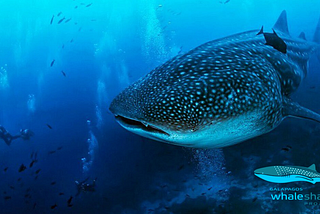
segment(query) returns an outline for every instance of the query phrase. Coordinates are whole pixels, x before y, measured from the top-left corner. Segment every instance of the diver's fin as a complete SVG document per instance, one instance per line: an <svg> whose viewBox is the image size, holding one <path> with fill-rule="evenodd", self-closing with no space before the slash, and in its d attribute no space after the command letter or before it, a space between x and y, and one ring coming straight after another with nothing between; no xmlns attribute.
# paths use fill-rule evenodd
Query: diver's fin
<svg viewBox="0 0 320 214"><path fill-rule="evenodd" d="M308 109L301 106L297 103L292 102L290 99L286 98L285 97L283 104L283 112L284 116L287 116L301 118L312 120L320 123L320 115Z"/></svg>
<svg viewBox="0 0 320 214"><path fill-rule="evenodd" d="M304 39L302 40L307 40L304 32L301 32L299 36L299 38Z"/></svg>
<svg viewBox="0 0 320 214"><path fill-rule="evenodd" d="M308 167L310 169L316 171L316 169L315 164L312 164L312 165Z"/></svg>
<svg viewBox="0 0 320 214"><path fill-rule="evenodd" d="M265 33L263 31L263 25L260 30L257 34L258 35Z"/></svg>
<svg viewBox="0 0 320 214"><path fill-rule="evenodd" d="M287 15L285 10L283 10L278 19L273 28L278 31L280 31L289 35L289 33L287 21Z"/></svg>

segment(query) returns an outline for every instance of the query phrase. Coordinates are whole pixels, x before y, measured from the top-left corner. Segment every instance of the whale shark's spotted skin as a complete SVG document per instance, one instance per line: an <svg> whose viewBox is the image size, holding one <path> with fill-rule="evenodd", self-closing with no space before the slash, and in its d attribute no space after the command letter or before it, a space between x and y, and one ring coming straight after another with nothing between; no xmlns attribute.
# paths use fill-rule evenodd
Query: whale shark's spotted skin
<svg viewBox="0 0 320 214"><path fill-rule="evenodd" d="M320 178L320 174L317 172L305 169L300 167L282 166L274 166L275 172L276 170L276 175L281 176L298 175L308 176L308 177L312 178L316 178L316 177Z"/></svg>
<svg viewBox="0 0 320 214"><path fill-rule="evenodd" d="M153 139L179 145L204 148L221 147L234 144L270 131L279 124L286 115L285 104L289 102L286 96L296 90L306 75L306 64L309 57L317 48L317 44L300 39L294 39L279 30L278 34L284 40L288 47L287 54L282 53L270 46L265 45L264 35L257 35L258 30L241 33L206 43L183 55L178 56L158 67L119 94L112 102L110 109L115 115L121 125L131 131ZM291 109L294 105L289 105Z"/></svg>

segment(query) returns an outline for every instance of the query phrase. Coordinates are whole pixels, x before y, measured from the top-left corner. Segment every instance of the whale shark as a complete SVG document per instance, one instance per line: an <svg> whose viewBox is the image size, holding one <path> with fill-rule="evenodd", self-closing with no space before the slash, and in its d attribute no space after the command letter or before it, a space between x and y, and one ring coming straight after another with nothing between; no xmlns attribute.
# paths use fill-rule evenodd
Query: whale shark
<svg viewBox="0 0 320 214"><path fill-rule="evenodd" d="M307 75L309 58L313 55L320 56L320 19L315 32L315 37L313 41L307 41L303 32L297 39L290 35L287 22L287 13L283 11L273 27L273 33L263 32L263 28L244 32L207 42L183 54L177 56L157 67L145 76L135 82L115 97L111 103L109 109L114 115L117 122L127 130L139 135L158 141L180 146L198 148L220 148L236 144L269 132L278 126L285 117L298 117L320 122L320 115L300 105L289 98L290 94L298 89L301 83Z"/></svg>
<svg viewBox="0 0 320 214"><path fill-rule="evenodd" d="M313 164L309 167L293 166L271 166L258 169L254 171L254 174L258 177L266 181L276 183L285 183L301 181L309 182L313 184L320 182L320 173L316 171L316 169L315 164Z"/></svg>

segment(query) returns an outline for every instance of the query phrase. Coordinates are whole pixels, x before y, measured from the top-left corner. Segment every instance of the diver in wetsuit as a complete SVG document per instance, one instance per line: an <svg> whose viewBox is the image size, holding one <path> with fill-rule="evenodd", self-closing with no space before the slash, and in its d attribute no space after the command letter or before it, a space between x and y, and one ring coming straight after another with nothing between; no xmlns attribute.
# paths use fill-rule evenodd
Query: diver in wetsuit
<svg viewBox="0 0 320 214"><path fill-rule="evenodd" d="M24 140L29 140L31 136L35 135L34 134L31 130L27 129L22 129L21 128L20 133L21 134L12 136L4 127L0 125L0 139L3 139L8 146L10 146L11 142L16 139L21 138Z"/></svg>
<svg viewBox="0 0 320 214"><path fill-rule="evenodd" d="M21 137L21 135L17 135L13 136L2 126L0 124L0 138L3 139L8 146L11 144L12 140L16 139L20 137Z"/></svg>
<svg viewBox="0 0 320 214"><path fill-rule="evenodd" d="M85 181L80 182L76 181L75 182L77 186L77 189L78 191L76 195L77 196L82 192L95 192L95 183L97 178L94 179L92 183L93 184L86 183L86 182L89 178L89 177L84 180Z"/></svg>

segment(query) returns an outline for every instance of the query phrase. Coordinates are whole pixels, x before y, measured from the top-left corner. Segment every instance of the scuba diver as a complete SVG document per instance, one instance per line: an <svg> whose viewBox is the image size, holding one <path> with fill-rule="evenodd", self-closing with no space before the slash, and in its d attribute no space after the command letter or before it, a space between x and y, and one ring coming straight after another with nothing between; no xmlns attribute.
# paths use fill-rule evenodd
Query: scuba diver
<svg viewBox="0 0 320 214"><path fill-rule="evenodd" d="M0 125L0 139L3 139L8 146L10 146L13 139L14 140L20 138L24 139L25 140L29 140L31 136L35 135L34 134L31 130L27 129L21 129L19 135L16 135L12 136L4 127Z"/></svg>
<svg viewBox="0 0 320 214"><path fill-rule="evenodd" d="M97 178L94 179L92 183L92 184L87 183L87 181L89 178L89 177L85 179L85 180L81 182L75 181L76 185L77 185L77 189L78 191L76 195L77 196L82 192L95 192L95 183L97 179Z"/></svg>
<svg viewBox="0 0 320 214"><path fill-rule="evenodd" d="M31 130L27 129L20 129L20 137L24 140L29 140L31 136L35 135L34 134Z"/></svg>

